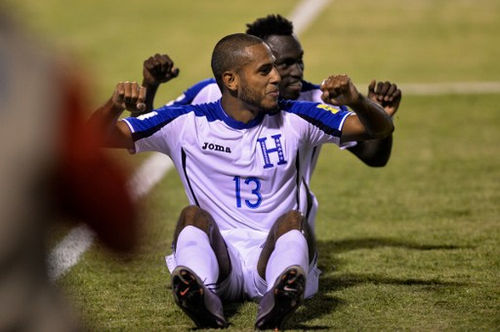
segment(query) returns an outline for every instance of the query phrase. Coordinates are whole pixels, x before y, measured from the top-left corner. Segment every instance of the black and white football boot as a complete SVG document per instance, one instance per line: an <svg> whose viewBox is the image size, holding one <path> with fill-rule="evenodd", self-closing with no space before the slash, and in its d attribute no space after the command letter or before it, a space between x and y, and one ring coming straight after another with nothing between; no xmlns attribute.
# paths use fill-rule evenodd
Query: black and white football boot
<svg viewBox="0 0 500 332"><path fill-rule="evenodd" d="M304 298L305 283L306 279L304 270L299 265L294 265L287 268L277 279L272 289L267 292L260 301L255 326L256 329L264 330L267 329L282 329L285 322L302 303Z"/></svg>
<svg viewBox="0 0 500 332"><path fill-rule="evenodd" d="M176 303L195 323L198 328L226 328L228 325L224 316L222 303L218 296L206 287L198 276L190 269L184 266L177 266L172 274L172 286L174 298Z"/></svg>

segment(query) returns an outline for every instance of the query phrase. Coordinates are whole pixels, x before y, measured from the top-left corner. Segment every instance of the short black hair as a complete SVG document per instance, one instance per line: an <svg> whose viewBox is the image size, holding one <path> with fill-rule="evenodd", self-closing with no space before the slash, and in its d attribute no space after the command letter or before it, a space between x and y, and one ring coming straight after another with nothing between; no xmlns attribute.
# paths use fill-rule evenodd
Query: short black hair
<svg viewBox="0 0 500 332"><path fill-rule="evenodd" d="M265 17L256 19L253 23L246 24L247 28L246 33L250 35L256 36L262 39L265 39L271 35L283 35L288 36L293 34L293 23L285 18L278 14L276 15L272 14Z"/></svg>
<svg viewBox="0 0 500 332"><path fill-rule="evenodd" d="M257 44L264 43L263 40L255 36L242 33L236 33L224 37L215 46L212 54L211 65L213 73L218 85L221 90L223 86L222 81L222 75L225 71L232 70L237 70L241 67L246 64L247 58L245 48Z"/></svg>

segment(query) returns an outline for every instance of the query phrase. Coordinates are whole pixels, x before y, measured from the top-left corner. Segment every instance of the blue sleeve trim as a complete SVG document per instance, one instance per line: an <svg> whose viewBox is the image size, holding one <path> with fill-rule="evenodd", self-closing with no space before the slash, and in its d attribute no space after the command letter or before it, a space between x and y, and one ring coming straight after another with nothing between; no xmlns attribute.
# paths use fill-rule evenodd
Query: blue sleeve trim
<svg viewBox="0 0 500 332"><path fill-rule="evenodd" d="M281 100L280 103L280 108L285 111L295 114L317 127L327 134L337 137L341 137L341 127L346 116L352 113L343 109L339 110L327 104L318 103L303 101Z"/></svg>
<svg viewBox="0 0 500 332"><path fill-rule="evenodd" d="M143 138L149 137L166 125L177 118L192 112L197 116L205 116L208 121L214 121L220 118L217 109L219 103L211 103L209 104L191 105L169 106L164 106L153 111L137 117L131 117L124 119L132 129L132 139L136 141Z"/></svg>

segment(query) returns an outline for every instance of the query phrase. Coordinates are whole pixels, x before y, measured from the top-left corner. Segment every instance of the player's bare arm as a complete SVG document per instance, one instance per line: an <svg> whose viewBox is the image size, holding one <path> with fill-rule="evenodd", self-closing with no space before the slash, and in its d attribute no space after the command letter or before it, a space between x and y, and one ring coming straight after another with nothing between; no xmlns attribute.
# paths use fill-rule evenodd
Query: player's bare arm
<svg viewBox="0 0 500 332"><path fill-rule="evenodd" d="M343 127L342 142L353 141L359 141L382 138L389 136L394 129L391 117L387 114L381 106L359 93L355 86L347 75L333 75L323 81L320 88L323 92L322 97L323 101L337 106L346 105L350 107L356 114L347 118Z"/></svg>
<svg viewBox="0 0 500 332"><path fill-rule="evenodd" d="M124 122L118 120L125 109L145 109L144 101L146 93L146 88L140 86L135 82L119 82L116 87L111 98L102 106L97 109L91 116L89 120L89 125L93 126L104 133L105 140L104 145L107 147L133 149L134 143L130 130Z"/></svg>
<svg viewBox="0 0 500 332"><path fill-rule="evenodd" d="M390 158L392 147L392 134L384 138L364 141L359 142L354 146L347 149L367 165L373 167L382 167L386 165ZM368 92L367 97L382 106L386 112L388 114L392 117L396 112L398 110L402 95L401 91L396 84L388 81L382 82L377 82L376 80L372 80L368 87Z"/></svg>
<svg viewBox="0 0 500 332"><path fill-rule="evenodd" d="M154 99L159 85L168 81L178 76L179 72L179 69L175 67L173 62L169 56L165 54L159 54L157 53L144 61L143 66L143 79L142 84L147 90L145 101L146 107L146 113L154 109Z"/></svg>

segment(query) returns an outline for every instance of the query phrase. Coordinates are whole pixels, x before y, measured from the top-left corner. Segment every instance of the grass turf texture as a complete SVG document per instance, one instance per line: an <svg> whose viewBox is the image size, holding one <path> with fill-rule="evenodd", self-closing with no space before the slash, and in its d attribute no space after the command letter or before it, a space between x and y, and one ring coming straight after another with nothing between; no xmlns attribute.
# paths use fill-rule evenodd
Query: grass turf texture
<svg viewBox="0 0 500 332"><path fill-rule="evenodd" d="M320 255L319 265L323 272L320 282L320 292L293 316L287 326L299 329L347 329L488 330L498 326L499 294L497 279L500 265L498 245L499 184L500 162L496 141L500 138L496 125L500 120L496 107L498 96L479 96L407 97L397 125L393 159L385 169L368 169L347 153L328 146L322 153L313 184L320 201L317 229ZM168 284L170 277L163 263L163 255L168 252L174 224L181 207L186 204L180 183L175 173L170 173L144 203L151 213L147 218L147 228L142 247L137 256L125 265L122 260L104 256L100 248L92 249L61 283L75 298L91 324L107 329L188 329L194 325L174 304ZM233 330L251 329L257 308L253 302L228 307ZM471 130L483 126L481 139L470 140ZM474 117L468 117L471 106L483 110ZM420 125L434 122L441 118L448 120L443 125Z"/></svg>
<svg viewBox="0 0 500 332"><path fill-rule="evenodd" d="M429 330L494 330L500 326L499 248L500 136L500 95L418 97L405 96L396 120L395 142L390 164L382 169L371 169L363 165L347 152L338 151L334 146L325 146L311 185L320 202L317 226L321 268L320 293L298 310L286 326L297 329L389 330L400 329ZM305 49L306 78L318 82L329 73L348 72L356 82L368 82L371 78L388 79L405 82L486 81L500 78L498 34L500 30L500 5L495 1L406 1L386 0L379 2L338 0L333 2L301 37ZM244 23L271 12L290 13L296 2L275 2L193 1L173 2L161 1L127 2L72 1L70 7L66 2L51 0L40 2L30 0L18 3L30 24L59 44L71 46L91 71L96 103L109 95L118 80L139 80L142 60L154 52L168 52L181 69L181 76L160 91L158 101L169 100L195 81L210 76L209 59L212 46L222 35L243 30ZM190 329L195 325L175 306L169 287L170 278L162 258L169 250L173 229L180 210L187 202L177 174L172 171L142 203L146 211L141 246L135 257L119 257L111 255L99 245L95 245L70 272L58 282L72 296L74 304L93 330L173 330ZM231 330L252 330L257 309L253 302L228 307Z"/></svg>

